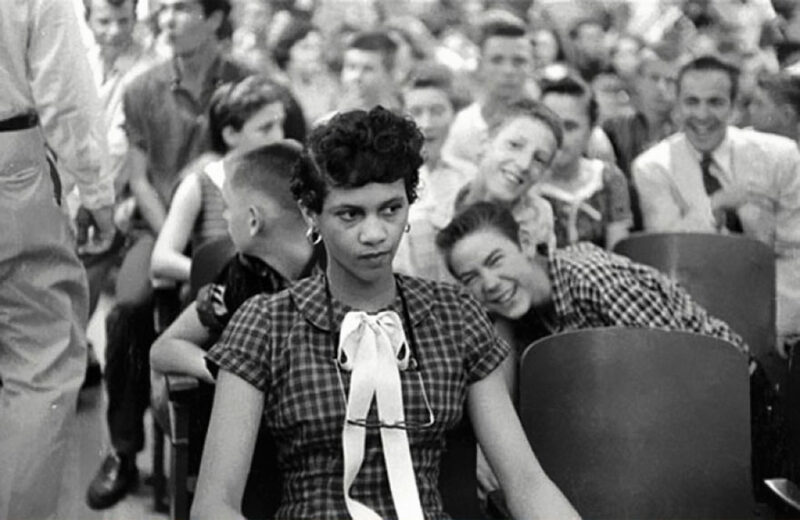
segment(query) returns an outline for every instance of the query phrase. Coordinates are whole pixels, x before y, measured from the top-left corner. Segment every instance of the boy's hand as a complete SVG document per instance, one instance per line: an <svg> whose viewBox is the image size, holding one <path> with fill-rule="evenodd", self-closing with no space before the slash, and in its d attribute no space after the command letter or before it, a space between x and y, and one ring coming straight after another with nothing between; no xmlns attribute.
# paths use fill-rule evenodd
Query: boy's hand
<svg viewBox="0 0 800 520"><path fill-rule="evenodd" d="M116 232L116 228L113 221L113 205L108 205L97 209L92 210L88 210L89 218L81 217L78 224L78 241L79 245L78 250L79 254L86 255L95 255L103 253L109 250L113 242Z"/></svg>

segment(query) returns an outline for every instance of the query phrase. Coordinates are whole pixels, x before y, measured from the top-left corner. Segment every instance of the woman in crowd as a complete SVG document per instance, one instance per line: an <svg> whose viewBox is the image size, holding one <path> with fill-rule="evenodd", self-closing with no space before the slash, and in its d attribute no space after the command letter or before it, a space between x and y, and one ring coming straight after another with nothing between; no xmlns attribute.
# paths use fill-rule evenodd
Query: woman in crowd
<svg viewBox="0 0 800 520"><path fill-rule="evenodd" d="M548 176L538 187L539 192L548 200L553 207L557 245L561 247L580 241L589 241L610 250L616 242L628 235L628 230L632 223L628 183L621 171L614 165L598 159L589 159L584 156L594 126L598 116L598 108L590 88L580 80L568 76L559 80L542 82L542 103L560 116L564 127L564 142L548 172Z"/></svg>
<svg viewBox="0 0 800 520"><path fill-rule="evenodd" d="M561 39L557 31L551 28L539 28L532 33L531 40L533 45L535 69L541 70L547 67L565 62L565 55L562 48Z"/></svg>
<svg viewBox="0 0 800 520"><path fill-rule="evenodd" d="M209 123L213 153L205 155L188 168L189 172L177 187L165 222L156 242L151 259L151 274L157 278L186 282L189 277L191 259L185 252L188 245L195 249L206 241L227 235L227 225L223 216L225 205L221 191L225 177L224 156L231 151L242 153L282 139L284 135L283 126L286 114L285 105L288 95L284 88L262 76L250 76L239 82L222 85L215 92L210 102Z"/></svg>
<svg viewBox="0 0 800 520"><path fill-rule="evenodd" d="M482 448L503 485L511 512L516 517L576 518L576 512L543 471L525 438L499 368L510 348L496 336L486 316L473 299L457 288L393 274L392 260L407 222L408 205L414 200L423 139L415 124L379 107L370 111L343 112L313 131L307 143L306 156L296 168L293 190L309 225L309 240L323 242L328 259L325 273L300 281L278 295L257 295L241 307L208 358L220 368L214 406L193 508L193 518L236 518L260 423L275 436L285 486L277 518L443 518L444 514L437 485L444 434L460 420L465 404Z"/></svg>
<svg viewBox="0 0 800 520"><path fill-rule="evenodd" d="M327 62L325 50L327 43L321 31L307 20L299 17L290 17L280 32L272 49L273 60L285 75L285 79L300 104L309 125L335 109L339 93L338 83Z"/></svg>

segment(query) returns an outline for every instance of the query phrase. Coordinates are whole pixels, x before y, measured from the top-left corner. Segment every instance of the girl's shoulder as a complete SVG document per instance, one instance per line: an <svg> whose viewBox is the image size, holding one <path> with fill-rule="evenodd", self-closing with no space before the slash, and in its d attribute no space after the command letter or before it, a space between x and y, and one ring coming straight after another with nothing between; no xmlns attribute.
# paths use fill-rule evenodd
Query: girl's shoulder
<svg viewBox="0 0 800 520"><path fill-rule="evenodd" d="M472 295L461 285L454 283L430 280L423 278L397 274L397 278L401 284L412 314L416 313L421 318L427 314L438 316L445 314L452 316L460 316L465 317L471 314L479 305Z"/></svg>

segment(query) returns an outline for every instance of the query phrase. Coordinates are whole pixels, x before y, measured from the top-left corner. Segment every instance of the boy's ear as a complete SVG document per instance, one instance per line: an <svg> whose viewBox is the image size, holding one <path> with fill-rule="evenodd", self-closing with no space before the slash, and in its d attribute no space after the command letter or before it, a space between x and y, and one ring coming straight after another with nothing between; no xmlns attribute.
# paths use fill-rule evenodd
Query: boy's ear
<svg viewBox="0 0 800 520"><path fill-rule="evenodd" d="M207 21L211 24L214 29L214 33L219 33L220 28L225 20L225 15L221 9L217 9L207 16Z"/></svg>
<svg viewBox="0 0 800 520"><path fill-rule="evenodd" d="M222 130L221 135L223 140L229 149L234 149L238 141L239 136L239 132L230 125L226 125Z"/></svg>
<svg viewBox="0 0 800 520"><path fill-rule="evenodd" d="M264 223L264 219L262 214L260 210L257 206L251 205L248 208L248 229L250 237L256 236L262 228Z"/></svg>

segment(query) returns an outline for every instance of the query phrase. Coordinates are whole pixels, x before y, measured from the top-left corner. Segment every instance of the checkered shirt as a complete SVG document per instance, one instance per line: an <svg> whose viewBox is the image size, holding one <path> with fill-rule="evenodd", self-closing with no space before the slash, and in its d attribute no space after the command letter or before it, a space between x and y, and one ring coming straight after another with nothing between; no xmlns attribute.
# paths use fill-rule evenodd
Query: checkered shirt
<svg viewBox="0 0 800 520"><path fill-rule="evenodd" d="M276 518L348 518L343 495L343 459L341 435L346 405L339 386L334 360L337 330L349 308L333 299L334 328L329 324L324 277L319 275L298 282L285 291L274 295L259 295L247 301L237 312L218 343L210 350L208 357L221 368L237 375L265 393L264 422L276 440L279 464L284 477L283 497ZM491 373L508 356L509 346L496 336L488 318L477 302L460 288L398 275L398 282L406 301L415 341L412 346L435 417L434 427L407 432L422 506L427 518L446 518L437 486L445 432L455 426L462 416L467 386ZM368 429L364 461L351 492L352 496L372 508L383 518L395 518L378 429ZM407 371L401 373L406 421L423 422L428 418L417 374ZM405 319L400 295L389 308ZM346 393L349 387L349 372L341 371ZM410 344L409 324L404 323ZM374 405L369 418L377 417Z"/></svg>
<svg viewBox="0 0 800 520"><path fill-rule="evenodd" d="M557 317L559 332L595 327L614 326L655 328L699 333L729 341L745 354L748 350L747 345L725 322L711 316L689 296L687 292L672 280L657 270L611 253L589 243L581 243L576 245L556 250L551 254L549 262L554 304Z"/></svg>
<svg viewBox="0 0 800 520"><path fill-rule="evenodd" d="M743 340L723 321L711 316L689 296L687 292L671 279L654 268L634 262L620 255L616 255L589 243L581 243L554 251L550 257L550 276L553 286L553 298L558 324L558 332L596 327L642 327L693 332L729 341L745 354L748 349Z"/></svg>

